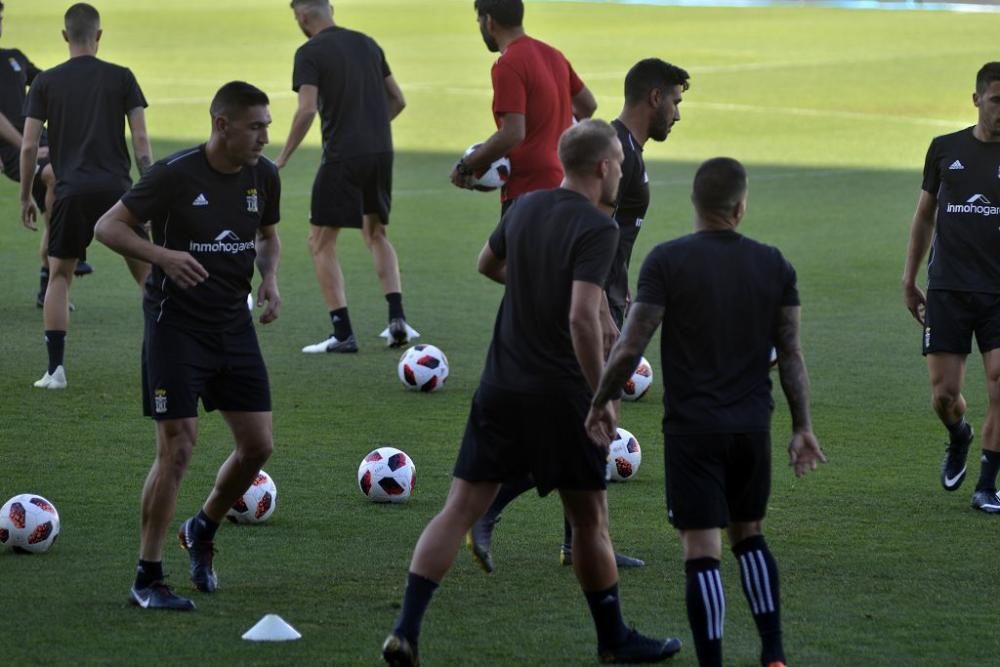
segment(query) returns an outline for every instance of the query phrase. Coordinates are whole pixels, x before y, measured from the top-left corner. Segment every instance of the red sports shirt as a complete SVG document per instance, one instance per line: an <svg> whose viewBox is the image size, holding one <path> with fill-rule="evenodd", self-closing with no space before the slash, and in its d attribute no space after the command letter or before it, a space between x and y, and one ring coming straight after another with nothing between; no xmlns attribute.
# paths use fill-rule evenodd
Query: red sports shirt
<svg viewBox="0 0 1000 667"><path fill-rule="evenodd" d="M525 114L526 130L525 139L510 153L511 175L501 194L502 201L510 200L530 191L557 187L564 176L557 152L558 140L564 130L572 124L572 98L585 86L562 53L544 43L527 36L522 36L511 42L492 68L492 79L494 92L493 111L497 127L501 125L501 116L506 113Z"/></svg>

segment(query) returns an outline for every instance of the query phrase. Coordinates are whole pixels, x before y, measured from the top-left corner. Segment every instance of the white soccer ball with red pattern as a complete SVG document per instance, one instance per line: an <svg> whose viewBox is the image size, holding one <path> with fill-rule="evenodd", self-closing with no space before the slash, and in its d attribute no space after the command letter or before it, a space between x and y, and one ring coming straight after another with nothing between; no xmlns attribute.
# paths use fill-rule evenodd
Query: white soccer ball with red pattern
<svg viewBox="0 0 1000 667"><path fill-rule="evenodd" d="M10 546L17 552L40 553L47 552L60 534L60 522L59 515L54 505L42 496L35 494L21 494L9 499L0 510L0 546Z"/></svg>
<svg viewBox="0 0 1000 667"><path fill-rule="evenodd" d="M358 484L363 494L371 501L382 503L386 502L399 503L407 501L411 496L415 487L415 463L405 452L393 447L383 446L372 451L363 459L358 469Z"/></svg>
<svg viewBox="0 0 1000 667"><path fill-rule="evenodd" d="M401 381L408 389L425 392L433 392L442 388L449 375L449 366L447 358L443 352L434 345L426 344L417 344L404 352L398 364L398 375Z"/></svg>
<svg viewBox="0 0 1000 667"><path fill-rule="evenodd" d="M631 432L619 427L617 431L617 438L611 442L607 460L606 477L607 481L624 482L633 479L638 472L641 462L641 449L637 440Z"/></svg>
<svg viewBox="0 0 1000 667"><path fill-rule="evenodd" d="M232 522L242 524L256 524L265 522L270 518L276 509L277 491L273 478L262 469L257 475L252 484L227 512L226 517Z"/></svg>
<svg viewBox="0 0 1000 667"><path fill-rule="evenodd" d="M653 371L651 365L645 357L642 357L640 362L629 379L624 385L622 399L629 401L636 401L642 398L649 389L653 381Z"/></svg>
<svg viewBox="0 0 1000 667"><path fill-rule="evenodd" d="M511 164L509 158L505 156L499 158L492 163L488 168L479 170L473 173L473 189L480 191L493 191L504 186L508 180L511 172ZM468 156L482 145L477 143L469 147L464 153L464 157Z"/></svg>

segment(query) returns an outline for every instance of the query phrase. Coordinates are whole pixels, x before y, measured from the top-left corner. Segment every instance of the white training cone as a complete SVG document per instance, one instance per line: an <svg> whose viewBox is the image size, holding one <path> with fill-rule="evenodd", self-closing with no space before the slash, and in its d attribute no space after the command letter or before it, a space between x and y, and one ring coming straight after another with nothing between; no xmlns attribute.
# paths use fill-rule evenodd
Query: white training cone
<svg viewBox="0 0 1000 667"><path fill-rule="evenodd" d="M253 641L284 641L295 640L300 639L302 635L277 614L267 614L250 629L242 635L242 639Z"/></svg>
<svg viewBox="0 0 1000 667"><path fill-rule="evenodd" d="M420 337L420 333L415 330L407 323L405 325L408 336L410 340ZM389 328L387 327L378 335L389 341L390 337Z"/></svg>

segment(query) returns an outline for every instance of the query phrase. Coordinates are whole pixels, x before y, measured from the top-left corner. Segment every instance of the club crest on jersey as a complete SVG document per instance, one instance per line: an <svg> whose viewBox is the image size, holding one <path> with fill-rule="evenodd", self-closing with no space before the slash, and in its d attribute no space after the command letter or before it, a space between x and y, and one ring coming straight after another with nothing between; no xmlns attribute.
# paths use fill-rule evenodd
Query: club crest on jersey
<svg viewBox="0 0 1000 667"><path fill-rule="evenodd" d="M256 188L251 188L246 191L246 195L247 213L258 213L258 197Z"/></svg>
<svg viewBox="0 0 1000 667"><path fill-rule="evenodd" d="M13 71L17 72L21 72L22 68L19 62L13 57L9 57L8 61Z"/></svg>

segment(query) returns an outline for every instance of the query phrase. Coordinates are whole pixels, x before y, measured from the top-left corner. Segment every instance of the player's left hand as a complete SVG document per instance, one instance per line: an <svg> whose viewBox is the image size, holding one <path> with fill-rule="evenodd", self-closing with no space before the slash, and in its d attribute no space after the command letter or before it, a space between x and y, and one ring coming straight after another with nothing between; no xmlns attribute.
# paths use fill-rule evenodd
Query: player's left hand
<svg viewBox="0 0 1000 667"><path fill-rule="evenodd" d="M280 170L286 166L288 162L288 158L283 155L279 155L274 161L276 167Z"/></svg>
<svg viewBox="0 0 1000 667"><path fill-rule="evenodd" d="M33 199L29 197L27 200L21 202L21 220L23 225L28 229L33 231L37 231L37 207Z"/></svg>
<svg viewBox="0 0 1000 667"><path fill-rule="evenodd" d="M789 464L792 468L796 477L802 477L808 472L817 468L820 463L826 463L827 459L817 438L811 431L794 433L788 446L789 456Z"/></svg>
<svg viewBox="0 0 1000 667"><path fill-rule="evenodd" d="M281 302L280 295L276 284L271 281L264 281L259 288L257 299L257 308L264 307L264 311L259 318L260 324L267 324L274 321L279 317Z"/></svg>
<svg viewBox="0 0 1000 667"><path fill-rule="evenodd" d="M591 406L585 421L585 428L589 436L596 446L607 452L611 442L617 437L617 419L613 403L609 401L602 406Z"/></svg>

